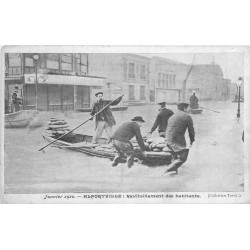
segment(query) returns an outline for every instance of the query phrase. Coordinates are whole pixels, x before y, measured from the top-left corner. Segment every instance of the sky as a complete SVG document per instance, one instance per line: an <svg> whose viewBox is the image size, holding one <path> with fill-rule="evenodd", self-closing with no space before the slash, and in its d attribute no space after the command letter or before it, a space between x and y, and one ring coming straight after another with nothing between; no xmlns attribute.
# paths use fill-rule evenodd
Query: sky
<svg viewBox="0 0 250 250"><path fill-rule="evenodd" d="M217 64L221 66L223 72L224 78L229 79L233 82L237 82L235 81L241 76L243 76L244 70L244 55L243 53L235 52L231 52L229 53L200 53L196 54L195 63L193 64L211 64L214 60L215 64ZM153 53L149 54L150 53L146 54L139 54L141 55L149 57L157 56L162 57L181 62L189 64L191 64L194 58L195 53L167 53L157 54Z"/></svg>

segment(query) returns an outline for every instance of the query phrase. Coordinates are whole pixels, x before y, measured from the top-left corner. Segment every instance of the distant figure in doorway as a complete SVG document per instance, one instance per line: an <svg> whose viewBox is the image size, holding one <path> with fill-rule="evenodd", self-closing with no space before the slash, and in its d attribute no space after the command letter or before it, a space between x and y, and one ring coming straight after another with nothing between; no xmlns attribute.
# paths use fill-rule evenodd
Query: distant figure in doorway
<svg viewBox="0 0 250 250"><path fill-rule="evenodd" d="M20 111L22 103L22 99L20 98L18 94L19 90L18 86L16 86L14 91L11 97L11 112L15 112Z"/></svg>
<svg viewBox="0 0 250 250"><path fill-rule="evenodd" d="M144 122L145 122L141 116L136 116L130 121L132 122L127 122L121 125L114 133L112 137L113 145L117 151L119 153L118 154L114 159L112 166L114 167L121 163L121 159L125 157L126 155L127 159L127 164L128 168L132 167L134 163L134 158L143 154L143 153L146 149L141 133L140 128ZM134 149L134 148L130 140L135 136L140 148L141 149Z"/></svg>
<svg viewBox="0 0 250 250"><path fill-rule="evenodd" d="M173 172L178 173L178 168L185 162L186 162L188 156L189 150L186 146L185 134L187 129L188 129L190 141L190 145L192 145L195 140L195 132L194 130L192 117L188 114L187 113L187 109L189 105L189 104L185 103L181 103L177 105L178 109L178 111L173 115L169 118L166 132L166 136L165 138L168 146L172 152L174 160L172 162L168 167L168 169L164 172L166 173Z"/></svg>
<svg viewBox="0 0 250 250"><path fill-rule="evenodd" d="M97 144L102 135L104 128L107 135L109 142L112 135L112 128L116 123L111 111L110 107L108 107L96 116L96 133L93 139L92 143ZM113 101L108 100L104 100L102 99L103 95L103 92L97 92L95 95L98 101L94 103L91 113L90 112L91 116L95 115L97 113L107 105ZM111 104L113 106L118 104L122 99L122 97L121 97Z"/></svg>
<svg viewBox="0 0 250 250"><path fill-rule="evenodd" d="M198 99L195 94L194 92L193 94L190 98L190 108L194 109L198 109L199 105L198 103Z"/></svg>
<svg viewBox="0 0 250 250"><path fill-rule="evenodd" d="M158 103L160 107L159 111L160 111L157 116L155 121L151 129L151 130L148 135L150 136L156 129L158 127L159 136L161 137L165 137L165 134L168 123L169 118L174 114L172 110L166 108L166 102L164 101L162 101Z"/></svg>

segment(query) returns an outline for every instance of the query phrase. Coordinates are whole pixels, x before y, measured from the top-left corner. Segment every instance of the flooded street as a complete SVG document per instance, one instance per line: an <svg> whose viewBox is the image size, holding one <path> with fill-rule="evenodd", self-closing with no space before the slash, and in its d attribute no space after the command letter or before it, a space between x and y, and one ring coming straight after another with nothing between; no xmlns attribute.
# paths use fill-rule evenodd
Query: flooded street
<svg viewBox="0 0 250 250"><path fill-rule="evenodd" d="M192 115L196 136L187 161L179 170L179 174L175 176L162 176L166 166L156 167L150 167L136 163L131 169L127 169L126 164L122 164L112 169L110 160L89 156L76 152L62 150L54 147L46 147L45 153L37 151L48 143L41 137L46 125L33 129L5 129L5 169L4 173L5 193L31 193L112 192L174 192L183 191L187 192L212 191L243 191L243 179L244 175L243 162L243 143L241 139L243 128L243 102L241 106L241 117L239 121L236 120L237 104L230 102L201 102L200 106L219 111L220 113L205 110L199 115ZM127 111L113 111L117 124L113 129L137 115L142 116L146 122L142 128L142 134L146 135L150 130L158 112L158 105L130 106ZM51 117L63 118L68 121L70 128L74 128L89 117L89 113L75 113L71 112L63 113L41 112L40 119L45 122ZM94 135L94 121L90 121L75 132ZM176 105L166 106L176 112ZM186 141L189 143L188 132ZM153 136L157 136L157 132L154 132Z"/></svg>

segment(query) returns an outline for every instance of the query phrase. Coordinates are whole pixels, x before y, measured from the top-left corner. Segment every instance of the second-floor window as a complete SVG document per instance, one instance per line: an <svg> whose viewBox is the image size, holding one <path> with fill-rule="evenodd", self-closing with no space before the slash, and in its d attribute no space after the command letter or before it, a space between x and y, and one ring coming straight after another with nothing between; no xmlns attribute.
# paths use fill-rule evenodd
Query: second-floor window
<svg viewBox="0 0 250 250"><path fill-rule="evenodd" d="M76 58L76 72L80 74L84 74L83 75L87 74L88 70L87 72L87 54L75 54Z"/></svg>
<svg viewBox="0 0 250 250"><path fill-rule="evenodd" d="M129 63L129 73L128 71L129 78L135 78L135 64L133 63Z"/></svg>
<svg viewBox="0 0 250 250"><path fill-rule="evenodd" d="M146 65L141 64L140 67L140 79L141 79L145 80L146 78Z"/></svg>
<svg viewBox="0 0 250 250"><path fill-rule="evenodd" d="M33 54L25 54L25 73L28 74L33 74L35 71L33 59Z"/></svg>
<svg viewBox="0 0 250 250"><path fill-rule="evenodd" d="M61 72L59 70L59 54L46 54L46 67L48 70L48 72L53 73L57 73Z"/></svg>
<svg viewBox="0 0 250 250"><path fill-rule="evenodd" d="M172 88L173 88L173 75L171 73L169 76L169 87Z"/></svg>
<svg viewBox="0 0 250 250"><path fill-rule="evenodd" d="M176 77L177 76L173 75L173 88L177 87L176 86Z"/></svg>
<svg viewBox="0 0 250 250"><path fill-rule="evenodd" d="M21 54L15 53L11 53L9 54L8 55L8 66L9 66L8 70L8 74L11 75L17 75L21 74L22 70L21 69L22 65L22 61Z"/></svg>
<svg viewBox="0 0 250 250"><path fill-rule="evenodd" d="M161 87L161 75L163 74L159 73L158 74L158 87Z"/></svg>
<svg viewBox="0 0 250 250"><path fill-rule="evenodd" d="M62 54L61 59L61 66L62 74L68 74L73 71L73 55L68 53L69 54Z"/></svg>
<svg viewBox="0 0 250 250"><path fill-rule="evenodd" d="M166 74L162 74L162 82L161 80L162 84L162 87L165 88L166 86L165 87L166 79Z"/></svg>
<svg viewBox="0 0 250 250"><path fill-rule="evenodd" d="M158 87L164 88L168 89L166 88L175 88L176 84L175 86L176 76L172 74L170 74L158 73Z"/></svg>
<svg viewBox="0 0 250 250"><path fill-rule="evenodd" d="M166 88L169 88L169 74L166 74Z"/></svg>

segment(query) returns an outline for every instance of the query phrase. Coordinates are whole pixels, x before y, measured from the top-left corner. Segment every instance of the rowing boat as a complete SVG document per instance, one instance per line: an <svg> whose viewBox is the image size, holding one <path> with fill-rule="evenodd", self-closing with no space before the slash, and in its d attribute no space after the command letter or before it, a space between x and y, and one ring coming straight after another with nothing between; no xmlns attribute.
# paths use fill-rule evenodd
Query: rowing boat
<svg viewBox="0 0 250 250"><path fill-rule="evenodd" d="M188 111L190 114L201 114L203 111L204 110L200 108L196 109L189 108Z"/></svg>
<svg viewBox="0 0 250 250"><path fill-rule="evenodd" d="M231 101L234 103L238 103L240 101L236 100ZM240 102L244 102L245 101L241 99Z"/></svg>
<svg viewBox="0 0 250 250"><path fill-rule="evenodd" d="M70 133L53 143L54 147L67 150L79 152L92 156L107 158L111 160L114 158L117 153L115 149L112 144L108 144L108 140L105 138L101 138L98 145L92 143L93 136L73 133ZM149 151L137 158L142 161L142 163L149 165L165 165L170 163L172 159L172 154L168 152L155 152ZM45 132L43 135L43 137L46 141L51 142L58 138L52 135Z"/></svg>
<svg viewBox="0 0 250 250"><path fill-rule="evenodd" d="M23 128L27 127L34 118L39 112L36 110L22 110L13 113L7 114L5 114L5 128Z"/></svg>

